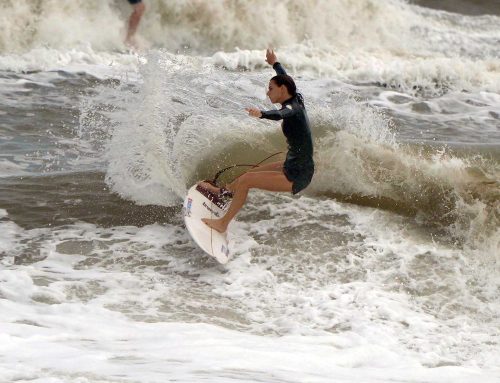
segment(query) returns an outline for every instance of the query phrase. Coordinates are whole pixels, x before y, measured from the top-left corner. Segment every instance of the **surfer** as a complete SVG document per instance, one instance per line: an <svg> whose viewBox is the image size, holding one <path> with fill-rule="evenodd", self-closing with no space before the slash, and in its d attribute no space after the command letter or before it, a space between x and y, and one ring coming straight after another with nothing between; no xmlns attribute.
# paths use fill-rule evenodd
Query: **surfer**
<svg viewBox="0 0 500 383"><path fill-rule="evenodd" d="M219 188L208 182L201 182L200 186L214 193L232 195L233 199L227 212L221 219L203 219L204 223L221 233L225 232L230 222L245 203L249 190L253 188L276 192L292 192L294 195L308 186L314 173L313 146L309 122L302 95L296 92L296 86L293 79L287 75L281 64L277 61L277 57L273 50L268 49L266 53L266 60L278 74L269 81L267 95L272 103L281 103L281 109L277 110L262 111L255 108L246 108L247 113L253 117L274 120L282 120L282 130L287 140L288 148L285 161L281 161L259 166L245 173L223 188Z"/></svg>

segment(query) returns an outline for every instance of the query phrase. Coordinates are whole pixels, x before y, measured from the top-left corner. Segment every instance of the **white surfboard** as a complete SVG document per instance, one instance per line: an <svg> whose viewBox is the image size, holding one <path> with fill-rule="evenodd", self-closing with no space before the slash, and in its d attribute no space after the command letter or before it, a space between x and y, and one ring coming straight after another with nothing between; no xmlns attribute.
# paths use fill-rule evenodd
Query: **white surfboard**
<svg viewBox="0 0 500 383"><path fill-rule="evenodd" d="M208 254L216 259L220 263L225 264L229 259L229 251L227 237L227 233L221 233L207 226L201 219L206 218L216 219L222 217L225 213L229 204L226 204L215 195L204 189L194 184L189 190L185 199L183 207L185 224L189 233L198 246Z"/></svg>

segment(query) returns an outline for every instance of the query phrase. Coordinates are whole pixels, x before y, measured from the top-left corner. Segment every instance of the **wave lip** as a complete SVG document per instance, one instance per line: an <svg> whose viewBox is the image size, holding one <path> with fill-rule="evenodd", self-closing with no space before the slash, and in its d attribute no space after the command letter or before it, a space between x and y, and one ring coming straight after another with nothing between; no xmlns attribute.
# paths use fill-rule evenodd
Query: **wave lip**
<svg viewBox="0 0 500 383"><path fill-rule="evenodd" d="M315 46L336 49L343 54L360 51L378 54L388 53L394 57L401 56L414 57L434 55L470 57L495 57L499 32L497 27L499 18L494 16L472 17L431 10L412 5L403 0L392 0L375 3L369 0L349 1L336 0L321 2L310 0L298 0L288 3L276 4L261 0L250 2L236 2L229 0L214 2L187 2L183 0L149 0L146 13L140 26L140 36L150 44L171 50L189 50L208 53L220 50L231 51L238 47L242 49L252 49L269 46L285 47L312 41ZM4 5L2 10L4 27L0 33L0 53L22 53L35 48L46 47L62 50L89 43L96 51L110 51L124 48L123 41L127 19L131 10L127 3L104 0L96 2L76 0L62 7L57 1L47 1L36 3L30 0L18 0L14 3Z"/></svg>

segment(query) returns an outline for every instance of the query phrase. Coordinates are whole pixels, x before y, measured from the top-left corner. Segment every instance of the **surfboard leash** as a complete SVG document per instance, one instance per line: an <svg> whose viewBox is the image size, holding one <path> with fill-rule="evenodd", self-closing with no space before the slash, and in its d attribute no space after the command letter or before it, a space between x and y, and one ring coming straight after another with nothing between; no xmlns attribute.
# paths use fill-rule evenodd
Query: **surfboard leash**
<svg viewBox="0 0 500 383"><path fill-rule="evenodd" d="M273 157L284 152L280 151L273 154L260 161L259 163L255 164L235 164L220 170L216 173L213 179L214 180L206 180L211 183L215 186L219 186L217 184L217 179L226 171L236 167L248 167L253 168L257 167L264 162ZM214 254L213 243L213 230L215 229L210 228L210 238L212 254ZM210 198L211 207L213 207L214 202ZM210 213L211 219L213 219L213 214L212 209ZM241 175L232 180L231 183L232 182L236 179L241 176Z"/></svg>
<svg viewBox="0 0 500 383"><path fill-rule="evenodd" d="M256 164L235 164L222 169L217 172L214 177L213 180L209 180L209 182L218 187L217 183L217 179L225 172L236 167L248 167L253 168L257 167L262 164L262 163L275 156L284 153L281 151L273 154L265 158L258 163ZM231 182L241 176L241 175L232 180Z"/></svg>

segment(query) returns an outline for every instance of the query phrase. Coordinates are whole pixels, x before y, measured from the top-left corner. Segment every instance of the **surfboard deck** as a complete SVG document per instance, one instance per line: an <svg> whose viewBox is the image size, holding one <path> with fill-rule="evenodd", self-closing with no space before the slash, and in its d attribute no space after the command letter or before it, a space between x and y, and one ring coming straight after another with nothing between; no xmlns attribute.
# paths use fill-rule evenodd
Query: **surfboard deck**
<svg viewBox="0 0 500 383"><path fill-rule="evenodd" d="M183 207L184 219L187 230L194 241L202 250L222 264L228 263L230 255L227 238L227 233L221 233L209 227L200 220L204 218L209 218L213 219L220 218L225 214L229 204L219 198L215 195L195 184L188 190Z"/></svg>

